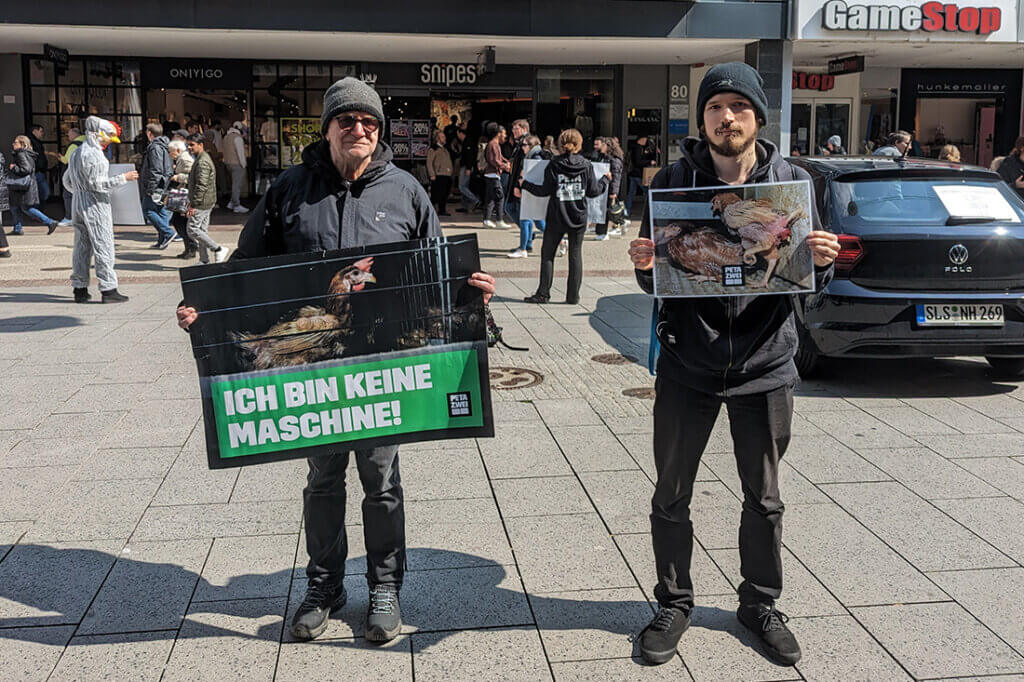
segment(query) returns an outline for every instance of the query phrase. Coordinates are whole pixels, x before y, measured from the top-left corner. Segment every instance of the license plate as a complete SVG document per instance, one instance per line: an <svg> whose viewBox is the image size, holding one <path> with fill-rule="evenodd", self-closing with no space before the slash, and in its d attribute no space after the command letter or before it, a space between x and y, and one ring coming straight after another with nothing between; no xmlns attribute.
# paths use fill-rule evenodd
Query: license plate
<svg viewBox="0 0 1024 682"><path fill-rule="evenodd" d="M917 306L917 322L919 326L1004 326L1004 310L1002 305L966 304L923 304Z"/></svg>

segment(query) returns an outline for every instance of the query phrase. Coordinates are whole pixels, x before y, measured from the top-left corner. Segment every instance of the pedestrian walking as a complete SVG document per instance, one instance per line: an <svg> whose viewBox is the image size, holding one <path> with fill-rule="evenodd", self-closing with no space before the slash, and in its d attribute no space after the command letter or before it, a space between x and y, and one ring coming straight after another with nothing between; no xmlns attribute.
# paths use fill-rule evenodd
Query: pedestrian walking
<svg viewBox="0 0 1024 682"><path fill-rule="evenodd" d="M230 198L227 208L237 214L243 214L248 213L248 209L240 203L242 189L246 179L247 161L245 151L245 146L242 131L245 124L241 121L235 121L224 136L222 146L223 158L230 180L231 187L230 192Z"/></svg>
<svg viewBox="0 0 1024 682"><path fill-rule="evenodd" d="M542 233L546 228L546 222L542 220L525 219L521 217L522 179L522 173L520 173L520 181L514 190L519 204L517 211L520 215L518 222L520 230L519 246L508 253L508 258L520 258L527 257L532 251L532 245L534 237L535 227ZM524 154L524 160L529 159L544 160L544 152L540 145L540 139L535 135L526 135L523 139L521 144Z"/></svg>
<svg viewBox="0 0 1024 682"><path fill-rule="evenodd" d="M1008 185L1017 192L1020 197L1024 200L1024 136L1020 136L1015 142L1014 147L1003 160L999 165L997 172Z"/></svg>
<svg viewBox="0 0 1024 682"><path fill-rule="evenodd" d="M696 471L723 402L728 410L736 460L744 494L739 532L740 574L738 620L760 640L767 655L779 664L794 665L801 656L799 644L786 625L787 617L774 606L782 590L781 542L783 505L778 486L779 462L790 440L794 385L799 380L793 360L798 338L794 319L795 296L744 296L725 298L663 299L657 321L657 335L661 345L655 388L654 421L654 455L657 477L650 518L657 579L654 594L660 609L640 636L640 651L649 664L665 663L675 655L678 641L687 628L695 599L690 571L693 540L690 508ZM702 79L697 99L701 138L687 138L681 146L682 158L656 174L651 189L737 185L809 179L808 173L784 160L775 145L757 137L767 118L767 102L760 74L744 63L715 64ZM649 205L641 226L641 237L631 242L629 251L640 287L653 294L654 243L650 238ZM830 279L839 244L835 235L815 229L806 239L815 263L816 288L820 290Z"/></svg>
<svg viewBox="0 0 1024 682"><path fill-rule="evenodd" d="M513 141L511 153L509 157L510 169L506 195L505 212L512 220L515 226L519 224L519 220L521 201L521 196L518 190L522 179L523 162L525 155L523 144L530 131L529 122L525 119L516 119L511 126Z"/></svg>
<svg viewBox="0 0 1024 682"><path fill-rule="evenodd" d="M503 213L504 199L505 194L502 187L501 174L509 172L511 165L501 151L501 145L507 139L507 133L504 127L491 124L491 136L486 145L484 152L484 176L486 192L483 220L483 226L489 228L511 228L512 224L505 222Z"/></svg>
<svg viewBox="0 0 1024 682"><path fill-rule="evenodd" d="M44 214L40 209L41 195L38 181L37 162L38 154L33 150L29 137L20 134L13 140L13 163L8 167L6 181L13 221L12 235L23 235L23 220L25 215L31 216L47 226L47 235L52 234L57 226L57 221Z"/></svg>
<svg viewBox="0 0 1024 682"><path fill-rule="evenodd" d="M45 147L42 141L46 130L39 124L31 126L28 137L32 150L35 154L35 176L38 189L39 199L37 203L41 206L45 204L51 195L51 190L48 179L49 161L46 155Z"/></svg>
<svg viewBox="0 0 1024 682"><path fill-rule="evenodd" d="M955 163L961 163L961 158L960 151L955 145L947 144L941 148L938 158L940 160L946 160Z"/></svg>
<svg viewBox="0 0 1024 682"><path fill-rule="evenodd" d="M652 167L656 164L657 155L650 144L648 136L639 136L629 147L629 156L627 165L628 189L625 201L627 214L631 214L638 188L643 188L643 168Z"/></svg>
<svg viewBox="0 0 1024 682"><path fill-rule="evenodd" d="M899 130L889 134L886 145L880 147L873 152L873 155L880 156L885 156L897 158L905 158L910 147L912 138L909 132Z"/></svg>
<svg viewBox="0 0 1024 682"><path fill-rule="evenodd" d="M624 169L624 153L617 141L609 137L597 137L595 141L595 149L610 166L611 182L610 180L604 222L597 224L595 228L595 240L600 241L608 240L610 236L621 236L623 230L617 226L613 226L610 230L608 215L613 205L617 203Z"/></svg>
<svg viewBox="0 0 1024 682"><path fill-rule="evenodd" d="M186 142L180 139L172 139L168 146L169 153L174 163L174 173L171 177L170 189L187 188L189 174L195 161L188 150ZM171 224L182 241L184 246L184 251L176 256L176 258L189 260L198 256L198 248L197 243L188 233L187 227L188 221L186 211L172 211Z"/></svg>
<svg viewBox="0 0 1024 682"><path fill-rule="evenodd" d="M539 185L524 180L522 189L540 197L549 197L546 213L545 228L542 244L540 278L536 293L523 299L530 303L549 303L556 253L563 236L567 236L569 263L565 303L578 304L583 271L582 254L582 242L587 223L587 198L599 196L606 190L611 176L610 172L599 178L595 178L592 163L580 155L584 138L577 129L567 129L560 134L558 143L562 153L551 160L545 169L544 182Z"/></svg>
<svg viewBox="0 0 1024 682"><path fill-rule="evenodd" d="M187 212L187 233L196 242L200 262L205 264L210 262L210 255L218 264L228 258L229 248L219 245L208 233L211 214L217 202L216 179L216 168L210 154L205 151L206 137L199 134L192 134L187 141L188 149L194 160L187 182L189 205Z"/></svg>
<svg viewBox="0 0 1024 682"><path fill-rule="evenodd" d="M372 87L350 76L335 83L325 93L321 121L323 139L303 149L302 163L281 173L255 208L241 233L235 258L246 258L344 248L441 236L440 225L425 191L413 176L393 165L391 148L378 139L385 122L381 99ZM362 514L370 604L366 619L365 638L374 642L386 642L397 636L402 626L399 596L406 564L404 499L399 470L398 445L354 452L364 495ZM290 626L295 638L309 641L323 633L330 613L346 603L344 580L347 555L345 475L351 453L340 446L337 454L309 458L307 484L303 496L308 588ZM474 272L468 283L483 290L485 303L495 290L492 276ZM177 310L179 324L187 329L200 313L184 305Z"/></svg>
<svg viewBox="0 0 1024 682"><path fill-rule="evenodd" d="M435 205L438 216L450 216L447 210L447 200L451 191L453 167L452 158L446 145L447 139L445 133L436 129L432 134L432 139L430 147L427 153L426 165L430 183L430 195L432 204Z"/></svg>
<svg viewBox="0 0 1024 682"><path fill-rule="evenodd" d="M6 161L2 153L0 153L0 258L7 258L11 257L7 236L2 228L3 222L3 212L10 210L9 194L7 186L5 181L6 177Z"/></svg>
<svg viewBox="0 0 1024 682"><path fill-rule="evenodd" d="M127 301L128 297L118 291L118 283L114 267L114 238L110 194L116 188L139 178L139 173L133 170L113 177L109 176L109 162L104 151L112 143L119 143L120 129L113 122L91 115L86 120L84 127L86 139L71 155L68 168L63 177L63 187L73 193L72 218L75 230L72 274L73 294L76 303L85 303L91 299L88 289L90 274L90 264L94 265L103 303L117 303Z"/></svg>
<svg viewBox="0 0 1024 682"><path fill-rule="evenodd" d="M457 211L463 213L468 213L481 207L482 202L478 195L472 191L471 185L474 174L478 172L476 163L477 157L477 149L475 144L471 143L466 130L458 129L457 134L461 147L459 178L459 188L461 208Z"/></svg>
<svg viewBox="0 0 1024 682"><path fill-rule="evenodd" d="M171 212L162 204L173 172L173 163L168 149L169 141L162 133L163 129L161 125L156 123L148 123L145 128L145 133L148 143L142 161L140 173L140 188L143 214L145 218L157 230L157 241L150 247L162 250L168 247L176 234L170 224Z"/></svg>
<svg viewBox="0 0 1024 682"><path fill-rule="evenodd" d="M70 156L84 141L85 137L77 127L70 127L67 133L68 145L65 152L61 158L61 162L65 168L65 172L69 164ZM72 218L73 194L68 190L62 187L62 196L65 210L64 218L58 222L58 227L70 227L73 225Z"/></svg>

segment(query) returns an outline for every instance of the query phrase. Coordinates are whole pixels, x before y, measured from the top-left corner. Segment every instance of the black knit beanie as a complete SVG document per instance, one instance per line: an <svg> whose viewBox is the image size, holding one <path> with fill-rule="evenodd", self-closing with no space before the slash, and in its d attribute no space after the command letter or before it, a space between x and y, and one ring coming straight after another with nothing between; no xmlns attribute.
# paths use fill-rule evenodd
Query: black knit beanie
<svg viewBox="0 0 1024 682"><path fill-rule="evenodd" d="M321 118L321 129L322 135L326 136L326 132L331 120L339 114L349 111L363 111L371 114L379 120L383 126L385 119L380 97L373 87L358 79L351 77L345 77L329 87L324 96L323 107Z"/></svg>
<svg viewBox="0 0 1024 682"><path fill-rule="evenodd" d="M718 94L725 92L734 92L746 97L754 107L756 114L761 120L766 121L767 100L763 88L763 78L753 67L741 62L731 62L712 66L706 73L700 85L697 104L698 120L701 126L704 122L704 112L708 100Z"/></svg>

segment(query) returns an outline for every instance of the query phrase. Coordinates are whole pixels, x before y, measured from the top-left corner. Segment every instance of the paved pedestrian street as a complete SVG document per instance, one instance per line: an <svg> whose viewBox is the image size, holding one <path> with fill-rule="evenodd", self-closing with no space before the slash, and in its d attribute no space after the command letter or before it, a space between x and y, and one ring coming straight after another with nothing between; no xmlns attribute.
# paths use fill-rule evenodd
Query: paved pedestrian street
<svg viewBox="0 0 1024 682"><path fill-rule="evenodd" d="M350 468L348 602L315 643L292 642L286 626L305 590L302 496L306 464L298 461L215 471L206 468L197 378L187 338L171 318L181 290L173 281L135 281L123 287L132 300L122 305L73 305L69 285L30 283L0 290L0 679L7 680L637 680L777 680L1024 679L1024 385L994 378L982 359L831 362L797 390L792 443L782 463L785 587L779 606L803 646L804 658L794 669L770 664L735 618L741 488L732 457L728 421L721 414L698 474L694 499L696 611L675 659L657 668L642 666L634 638L652 616L653 562L648 514L655 475L651 446L652 379L646 369L650 303L626 273L604 275L587 273L579 306L522 304L534 277L502 278L493 310L510 344L530 346L529 353L495 349L490 356L497 437L402 446L401 465L407 500L408 573L401 595L405 627L400 638L381 648L361 639L367 602L358 477Z"/></svg>

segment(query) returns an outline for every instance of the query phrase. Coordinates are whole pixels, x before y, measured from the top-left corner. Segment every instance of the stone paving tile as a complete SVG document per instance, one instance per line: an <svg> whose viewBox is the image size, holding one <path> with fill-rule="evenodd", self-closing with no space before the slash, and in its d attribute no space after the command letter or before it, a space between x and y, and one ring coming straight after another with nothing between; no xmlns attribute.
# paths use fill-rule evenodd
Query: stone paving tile
<svg viewBox="0 0 1024 682"><path fill-rule="evenodd" d="M450 680L457 670L457 677L468 680L492 680L533 682L552 678L536 628L494 629L471 631L426 633L413 635L412 644L416 681Z"/></svg>
<svg viewBox="0 0 1024 682"><path fill-rule="evenodd" d="M506 525L519 568L527 589L533 593L634 586L635 581L597 514L569 515L507 519Z"/></svg>
<svg viewBox="0 0 1024 682"><path fill-rule="evenodd" d="M580 478L600 516L613 534L626 533L642 533L650 530L651 497L654 491L654 486L640 470L633 471L601 472L589 472L580 474Z"/></svg>
<svg viewBox="0 0 1024 682"><path fill-rule="evenodd" d="M598 414L584 401L577 400L538 400L533 403L543 420L549 427L568 426L604 425Z"/></svg>
<svg viewBox="0 0 1024 682"><path fill-rule="evenodd" d="M825 587L845 605L882 604L944 600L947 596L914 567L888 547L839 507L831 505L791 505L786 509L785 544Z"/></svg>
<svg viewBox="0 0 1024 682"><path fill-rule="evenodd" d="M480 446L490 479L535 477L539 476L568 475L572 473L568 464L548 430L542 426L516 424L514 425L496 425L495 439L480 439Z"/></svg>
<svg viewBox="0 0 1024 682"><path fill-rule="evenodd" d="M257 599L247 600L197 603L191 606L170 655L163 681L183 680L189 682L208 680L219 682L234 680L249 682L273 679L284 620L285 599Z"/></svg>
<svg viewBox="0 0 1024 682"><path fill-rule="evenodd" d="M647 434L650 436L653 432L653 418L650 414L644 417L629 417L607 418L604 419L605 424L618 436L626 434ZM648 444L650 445L652 439L648 438ZM651 401L651 406L653 410L653 401Z"/></svg>
<svg viewBox="0 0 1024 682"><path fill-rule="evenodd" d="M123 549L110 573L85 616L76 634L105 634L137 631L175 629L180 626L191 598L210 547L210 539L198 540L146 543L132 543Z"/></svg>
<svg viewBox="0 0 1024 682"><path fill-rule="evenodd" d="M52 504L47 507L46 514L37 520L27 537L34 541L56 541L125 538L131 535L139 520L143 515L159 484L159 479L136 479L130 480L96 481L70 481L58 491Z"/></svg>
<svg viewBox="0 0 1024 682"><path fill-rule="evenodd" d="M883 482L858 484L833 484L824 487L834 500L891 547L922 571L1001 567L1014 565L1010 559L931 504L910 492L900 484Z"/></svg>
<svg viewBox="0 0 1024 682"><path fill-rule="evenodd" d="M33 437L37 439L62 439L70 442L82 439L94 440L102 445L105 436L113 439L107 447L118 447L126 431L123 430L122 421L125 413L117 410L70 415L57 415L49 417L33 430Z"/></svg>
<svg viewBox="0 0 1024 682"><path fill-rule="evenodd" d="M85 460L74 476L74 480L117 480L155 478L162 479L171 467L179 453L179 448L165 448L111 449L97 450Z"/></svg>
<svg viewBox="0 0 1024 682"><path fill-rule="evenodd" d="M226 503L230 500L232 492L243 468L231 469L208 470L206 451L193 450L186 447L175 461L161 485L152 503L155 506Z"/></svg>
<svg viewBox="0 0 1024 682"><path fill-rule="evenodd" d="M408 546L407 563L410 570L419 570L488 565L509 565L514 563L507 537L493 499L411 502L406 505L406 530Z"/></svg>
<svg viewBox="0 0 1024 682"><path fill-rule="evenodd" d="M145 409L137 408L128 413L118 426L117 432L108 434L104 447L153 447L182 446L201 419L201 409L196 401L191 400L173 401L162 401L157 409L150 405Z"/></svg>
<svg viewBox="0 0 1024 682"><path fill-rule="evenodd" d="M551 667L556 681L561 682L580 682L598 680L605 682L632 682L636 680L656 680L666 682L675 682L692 679L681 660L677 657L664 664L657 666L649 666L640 658L620 658L560 663L553 663Z"/></svg>
<svg viewBox="0 0 1024 682"><path fill-rule="evenodd" d="M595 510L579 480L574 476L559 476L555 477L497 480L493 482L494 491L503 519L527 516L543 516L592 512Z"/></svg>
<svg viewBox="0 0 1024 682"><path fill-rule="evenodd" d="M1024 525L1024 504L1009 497L967 500L945 500L935 501L936 505L962 524L1019 563L1024 563L1024 536L1019 532Z"/></svg>
<svg viewBox="0 0 1024 682"><path fill-rule="evenodd" d="M288 597L298 538L296 534L250 537L218 538L214 540L208 556L202 569L202 575L194 594L193 601L225 600L254 598Z"/></svg>
<svg viewBox="0 0 1024 682"><path fill-rule="evenodd" d="M994 455L1009 456L1024 456L1024 439L1018 434L972 434L957 436L920 436L916 439L923 445L948 458L989 457Z"/></svg>
<svg viewBox="0 0 1024 682"><path fill-rule="evenodd" d="M737 621L736 614L737 603L735 597L713 597L696 606L691 615L691 625L681 640L678 649L687 667L695 680L719 680L731 682L737 680L797 680L801 677L795 669L777 666L762 654L756 637Z"/></svg>
<svg viewBox="0 0 1024 682"><path fill-rule="evenodd" d="M814 392L801 393L799 387L794 397L794 411L801 414L809 412L855 410L862 409L840 396Z"/></svg>
<svg viewBox="0 0 1024 682"><path fill-rule="evenodd" d="M897 448L893 449L860 449L859 454L925 499L944 499L1000 496L1000 491L965 470L961 463L969 460L959 460L955 463L943 458L928 448Z"/></svg>
<svg viewBox="0 0 1024 682"><path fill-rule="evenodd" d="M986 415L985 411L980 412L951 398L906 398L905 402L921 411L942 422L954 426L960 433L995 433L1010 432L1010 427Z"/></svg>
<svg viewBox="0 0 1024 682"><path fill-rule="evenodd" d="M549 662L574 661L639 655L639 651L631 640L631 636L640 632L652 618L654 612L641 589L635 588L575 591L530 595L530 601Z"/></svg>
<svg viewBox="0 0 1024 682"><path fill-rule="evenodd" d="M432 631L526 625L534 622L520 581L513 567L485 566L469 568L407 572L403 586L401 606L405 631ZM365 607L361 616L365 617Z"/></svg>
<svg viewBox="0 0 1024 682"><path fill-rule="evenodd" d="M911 679L897 661L874 640L854 618L848 615L836 615L824 617L793 618L788 625L798 640L804 653L802 659L796 667L808 682L822 681L865 682L907 680Z"/></svg>
<svg viewBox="0 0 1024 682"><path fill-rule="evenodd" d="M950 434L958 434L958 430L949 424L934 418L923 412L912 407L904 406L902 407L884 407L864 408L864 411L881 420L901 433L912 436L917 435Z"/></svg>
<svg viewBox="0 0 1024 682"><path fill-rule="evenodd" d="M87 375L64 374L48 376L7 376L0 385L0 394L4 399L4 404L37 400L43 395L51 404L64 402L89 382L91 377ZM33 349L38 353L38 347Z"/></svg>
<svg viewBox="0 0 1024 682"><path fill-rule="evenodd" d="M492 412L495 423L500 423L505 424L523 422L538 422L542 421L539 413L534 405L531 401L521 401L515 400L507 401L494 399L492 406Z"/></svg>
<svg viewBox="0 0 1024 682"><path fill-rule="evenodd" d="M151 507L146 511L132 537L134 541L143 541L282 534L292 533L298 531L302 503L300 498L289 501L284 501Z"/></svg>
<svg viewBox="0 0 1024 682"><path fill-rule="evenodd" d="M620 471L639 468L637 464L612 432L605 425L590 425L592 426L552 427L551 432L575 471L580 472L603 471Z"/></svg>
<svg viewBox="0 0 1024 682"><path fill-rule="evenodd" d="M304 458L255 466L239 467L238 477L230 496L230 502L270 501L275 500L289 500L302 496L302 490L305 486L308 466Z"/></svg>
<svg viewBox="0 0 1024 682"><path fill-rule="evenodd" d="M912 447L917 444L915 440L884 423L883 421L864 412L841 411L815 412L807 413L804 418L831 435L845 445L854 449L873 447Z"/></svg>
<svg viewBox="0 0 1024 682"><path fill-rule="evenodd" d="M999 457L991 458L963 459L957 460L956 464L971 472L1005 494L1024 502L1024 460L1019 458Z"/></svg>
<svg viewBox="0 0 1024 682"><path fill-rule="evenodd" d="M50 417L48 416L55 406L53 402L34 402L12 401L4 406L3 419L3 425L5 429L20 430L31 430Z"/></svg>
<svg viewBox="0 0 1024 682"><path fill-rule="evenodd" d="M55 543L49 545L21 544L14 547L0 565L0 627L78 624L111 568L123 544L120 540L91 542ZM0 640L4 632L0 629Z"/></svg>
<svg viewBox="0 0 1024 682"><path fill-rule="evenodd" d="M910 604L855 608L852 613L870 633L916 678L926 678L1024 672L1024 658L1014 651L957 604L956 603Z"/></svg>
<svg viewBox="0 0 1024 682"><path fill-rule="evenodd" d="M825 483L873 481L890 480L890 476L830 436L793 436L787 449L783 461L791 466L813 484Z"/></svg>
<svg viewBox="0 0 1024 682"><path fill-rule="evenodd" d="M55 490L59 490L68 479L73 476L78 467L65 466L63 467L46 467L14 468L0 470L0 500L4 501L0 509L0 521L33 521L45 514L48 502Z"/></svg>
<svg viewBox="0 0 1024 682"><path fill-rule="evenodd" d="M796 558L785 546L782 551L783 577L783 591L778 603L781 610L792 617L843 615L849 613ZM743 579L740 573L740 558L737 550L713 550L708 554L730 581L733 587L738 588Z"/></svg>
<svg viewBox="0 0 1024 682"><path fill-rule="evenodd" d="M463 450L440 450L412 453L400 453L400 467L405 500L445 500L490 497L491 491L479 450L474 448Z"/></svg>
<svg viewBox="0 0 1024 682"><path fill-rule="evenodd" d="M1015 567L1011 568L929 573L929 577L942 587L947 593L975 617L1009 644L1019 653L1024 654L1024 568Z"/></svg>
<svg viewBox="0 0 1024 682"><path fill-rule="evenodd" d="M46 680L57 663L74 630L72 626L64 627L33 627L6 629L0 629L0 644L3 650L3 674L5 679L30 681L35 680Z"/></svg>
<svg viewBox="0 0 1024 682"><path fill-rule="evenodd" d="M1006 395L993 395L965 396L954 398L955 401L990 417L997 418L1024 418L1024 401L1016 399Z"/></svg>
<svg viewBox="0 0 1024 682"><path fill-rule="evenodd" d="M383 645L362 639L348 639L282 644L276 671L275 682L307 682L311 680L329 680L343 674L346 681L359 682L380 682L384 680L412 680L411 638L407 636L400 636L393 641Z"/></svg>
<svg viewBox="0 0 1024 682"><path fill-rule="evenodd" d="M5 558L10 550L14 546L30 527L33 522L27 521L19 522L0 522L0 563Z"/></svg>
<svg viewBox="0 0 1024 682"><path fill-rule="evenodd" d="M615 535L614 539L641 588L649 600L654 600L653 590L657 582L657 576L650 533L637 534ZM690 571L695 594L698 602L708 595L733 595L735 590L709 555L699 543L694 542Z"/></svg>
<svg viewBox="0 0 1024 682"><path fill-rule="evenodd" d="M76 636L70 640L49 680L56 682L72 682L80 680L120 679L158 682L162 676L165 664L177 633L175 629L161 632L124 633L104 635Z"/></svg>

